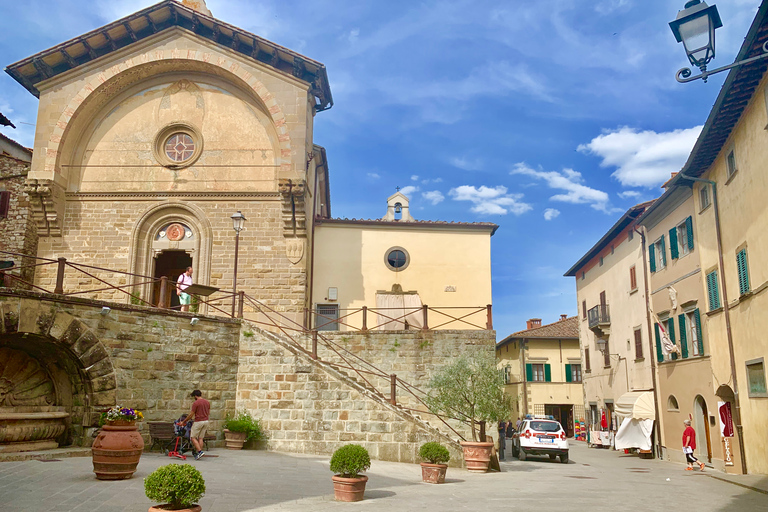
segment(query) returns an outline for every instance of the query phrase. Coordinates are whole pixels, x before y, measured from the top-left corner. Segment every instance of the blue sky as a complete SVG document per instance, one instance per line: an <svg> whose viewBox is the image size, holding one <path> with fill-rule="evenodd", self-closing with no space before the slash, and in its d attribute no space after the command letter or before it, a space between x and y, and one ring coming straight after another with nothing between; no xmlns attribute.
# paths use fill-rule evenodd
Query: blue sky
<svg viewBox="0 0 768 512"><path fill-rule="evenodd" d="M383 216L387 197L400 185L411 199L411 212L417 219L496 223L501 226L492 240L494 322L500 338L525 328L525 319L537 317L548 323L577 312L575 281L562 276L631 205L661 195L659 185L683 165L725 78L725 72L704 83L677 84L673 74L688 62L667 26L685 1L653 0L425 1L207 0L212 15L326 64L336 106L316 116L315 142L326 147L331 174L332 212L335 217L376 218ZM150 0L91 0L86 10L79 0L30 0L4 3L0 27L0 63L4 66L155 3ZM759 6L759 0L731 0L717 5L725 27L717 31L717 57L712 67L731 63ZM13 120L19 129L2 128L1 132L31 147L38 101L4 72L0 78L0 111Z"/></svg>

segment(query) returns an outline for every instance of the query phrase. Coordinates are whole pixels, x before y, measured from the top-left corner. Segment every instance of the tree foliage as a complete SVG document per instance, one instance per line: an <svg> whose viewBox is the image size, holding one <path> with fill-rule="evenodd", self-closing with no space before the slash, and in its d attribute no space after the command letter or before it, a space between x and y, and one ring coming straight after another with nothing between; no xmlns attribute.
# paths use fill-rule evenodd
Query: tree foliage
<svg viewBox="0 0 768 512"><path fill-rule="evenodd" d="M498 371L494 353L489 349L463 355L450 364L443 367L435 373L429 384L430 392L424 400L432 413L444 415L470 424L472 432L473 441L478 441L478 429L480 421L495 422L508 419L511 412L511 397L503 393L503 375Z"/></svg>

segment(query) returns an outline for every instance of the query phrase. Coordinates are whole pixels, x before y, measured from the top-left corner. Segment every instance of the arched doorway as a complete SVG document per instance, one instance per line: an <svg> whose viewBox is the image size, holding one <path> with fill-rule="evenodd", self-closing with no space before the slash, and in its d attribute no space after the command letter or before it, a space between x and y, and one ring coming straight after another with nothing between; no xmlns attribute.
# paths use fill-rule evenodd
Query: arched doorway
<svg viewBox="0 0 768 512"><path fill-rule="evenodd" d="M708 419L708 411L706 402L702 396L698 395L694 401L693 425L696 431L697 437L697 443L696 454L697 458L705 460L710 463L712 459L712 450L710 440L710 427Z"/></svg>
<svg viewBox="0 0 768 512"><path fill-rule="evenodd" d="M186 271L187 267L192 266L192 257L186 252L182 250L166 250L159 253L155 259L155 271L153 277L159 278L164 276L168 278L168 285L166 289L166 296L163 302L176 310L180 304L178 295L175 292L175 284L179 276ZM152 298L152 304L157 306L160 301L160 283L156 282L153 287Z"/></svg>

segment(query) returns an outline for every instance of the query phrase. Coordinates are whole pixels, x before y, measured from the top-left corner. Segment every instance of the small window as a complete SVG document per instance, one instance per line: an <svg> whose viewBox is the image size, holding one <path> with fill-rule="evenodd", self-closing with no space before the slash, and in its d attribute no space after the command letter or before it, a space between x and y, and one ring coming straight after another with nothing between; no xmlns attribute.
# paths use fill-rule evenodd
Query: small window
<svg viewBox="0 0 768 512"><path fill-rule="evenodd" d="M679 412L679 407L678 402L675 396L674 395L670 395L668 399L667 407L669 412L670 411L675 412Z"/></svg>
<svg viewBox="0 0 768 512"><path fill-rule="evenodd" d="M583 270L581 273L581 280L584 280L585 278L585 273Z"/></svg>
<svg viewBox="0 0 768 512"><path fill-rule="evenodd" d="M633 266L631 266L629 271L630 275L630 291L633 291L637 289L636 267L634 264Z"/></svg>
<svg viewBox="0 0 768 512"><path fill-rule="evenodd" d="M527 380L530 382L543 382L547 381L545 369L548 365L542 364L527 364Z"/></svg>
<svg viewBox="0 0 768 512"><path fill-rule="evenodd" d="M607 368L611 366L609 341L606 338L605 343L605 348L603 353L604 359L604 367Z"/></svg>
<svg viewBox="0 0 768 512"><path fill-rule="evenodd" d="M611 255L613 255L615 250L615 249L614 245L611 245Z"/></svg>
<svg viewBox="0 0 768 512"><path fill-rule="evenodd" d="M746 363L749 397L768 397L768 390L766 387L765 367L763 357L755 360L747 361Z"/></svg>
<svg viewBox="0 0 768 512"><path fill-rule="evenodd" d="M643 357L642 336L642 332L641 328L637 328L634 330L635 352L635 359L642 359Z"/></svg>
<svg viewBox="0 0 768 512"><path fill-rule="evenodd" d="M0 218L7 218L9 213L10 207L10 195L11 195L10 191L4 190L0 192Z"/></svg>
<svg viewBox="0 0 768 512"><path fill-rule="evenodd" d="M748 269L747 254L747 249L743 247L737 254L737 266L740 294L740 295L744 295L750 291L749 273Z"/></svg>
<svg viewBox="0 0 768 512"><path fill-rule="evenodd" d="M599 266L603 266L604 262L604 258L601 256L599 260Z"/></svg>
<svg viewBox="0 0 768 512"><path fill-rule="evenodd" d="M316 304L316 317L315 326L318 331L334 331L339 330L338 317L339 319L339 309L338 304Z"/></svg>
<svg viewBox="0 0 768 512"><path fill-rule="evenodd" d="M649 246L649 259L651 272L656 272L666 267L666 247L665 236L663 235Z"/></svg>
<svg viewBox="0 0 768 512"><path fill-rule="evenodd" d="M581 365L579 364L571 364L570 367L571 382L582 382L582 376Z"/></svg>
<svg viewBox="0 0 768 512"><path fill-rule="evenodd" d="M587 317L587 304L585 299L583 302L582 300L582 307L583 319L586 319Z"/></svg>
<svg viewBox="0 0 768 512"><path fill-rule="evenodd" d="M735 158L734 150L731 150L728 154L726 158L727 176L729 178L735 174L737 170Z"/></svg>
<svg viewBox="0 0 768 512"><path fill-rule="evenodd" d="M585 372L590 374L591 370L591 366L589 348L584 347L584 352Z"/></svg>
<svg viewBox="0 0 768 512"><path fill-rule="evenodd" d="M410 262L410 258L408 253L403 247L391 247L385 254L385 265L391 270L396 272L401 271L407 268Z"/></svg>
<svg viewBox="0 0 768 512"><path fill-rule="evenodd" d="M700 205L700 209L703 210L707 208L710 204L710 200L709 191L708 185L703 185L699 192Z"/></svg>
<svg viewBox="0 0 768 512"><path fill-rule="evenodd" d="M687 351L694 356L700 356L704 354L703 345L703 338L700 329L700 316L699 311L697 308L696 310L684 313L686 340L688 347Z"/></svg>
<svg viewBox="0 0 768 512"><path fill-rule="evenodd" d="M706 280L708 295L709 310L712 311L717 309L721 307L720 303L719 290L718 274L717 270L714 270L706 275Z"/></svg>

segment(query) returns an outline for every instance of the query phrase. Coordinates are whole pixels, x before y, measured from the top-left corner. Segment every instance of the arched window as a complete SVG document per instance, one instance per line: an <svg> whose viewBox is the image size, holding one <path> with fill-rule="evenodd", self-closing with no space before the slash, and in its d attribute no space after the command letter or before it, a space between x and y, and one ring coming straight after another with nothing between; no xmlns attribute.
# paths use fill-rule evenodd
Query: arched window
<svg viewBox="0 0 768 512"><path fill-rule="evenodd" d="M668 399L668 411L679 412L679 407L678 402L674 395L670 395Z"/></svg>

